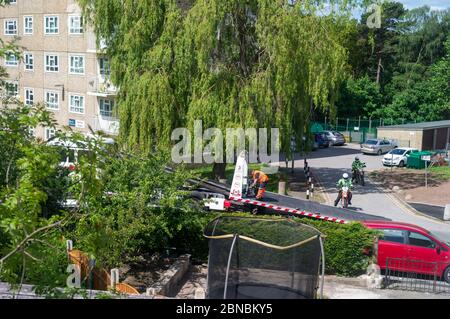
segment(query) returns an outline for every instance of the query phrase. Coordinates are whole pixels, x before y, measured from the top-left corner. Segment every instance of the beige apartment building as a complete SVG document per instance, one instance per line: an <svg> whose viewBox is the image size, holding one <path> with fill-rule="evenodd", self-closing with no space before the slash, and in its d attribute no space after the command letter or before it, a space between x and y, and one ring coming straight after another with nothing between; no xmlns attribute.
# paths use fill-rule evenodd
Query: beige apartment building
<svg viewBox="0 0 450 319"><path fill-rule="evenodd" d="M100 130L110 135L117 135L119 124L114 112L114 100L117 90L109 81L109 61L102 52L103 47L97 48L95 34L82 21L80 9L75 0L13 0L10 5L0 8L0 38L7 43L17 37L17 43L22 49L22 57L18 60L14 55L0 56L0 61L9 74L7 89L9 95L17 96L20 100L28 104L44 102L48 110L52 111L59 127L68 126L74 130L89 133L88 125L96 131ZM35 129L35 135L48 140L55 132L48 128L39 127Z"/></svg>

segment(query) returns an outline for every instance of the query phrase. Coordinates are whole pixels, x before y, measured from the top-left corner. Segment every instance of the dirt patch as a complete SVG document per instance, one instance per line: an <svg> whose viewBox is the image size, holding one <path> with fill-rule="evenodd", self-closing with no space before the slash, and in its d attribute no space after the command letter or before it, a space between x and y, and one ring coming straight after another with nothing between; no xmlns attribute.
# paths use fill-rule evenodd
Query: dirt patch
<svg viewBox="0 0 450 319"><path fill-rule="evenodd" d="M159 280L164 272L168 269L175 260L172 258L164 258L156 254L155 255L139 256L136 261L120 268L120 281L128 284L134 287L141 293L145 293L146 289L151 286Z"/></svg>
<svg viewBox="0 0 450 319"><path fill-rule="evenodd" d="M425 187L425 170L401 169L396 168L392 170L387 169L370 172L370 179L380 184L385 188L391 190L395 189L397 196L408 202L426 203L431 205L444 206L450 203L450 181L442 179L442 177L437 174L429 173L428 178L428 187Z"/></svg>

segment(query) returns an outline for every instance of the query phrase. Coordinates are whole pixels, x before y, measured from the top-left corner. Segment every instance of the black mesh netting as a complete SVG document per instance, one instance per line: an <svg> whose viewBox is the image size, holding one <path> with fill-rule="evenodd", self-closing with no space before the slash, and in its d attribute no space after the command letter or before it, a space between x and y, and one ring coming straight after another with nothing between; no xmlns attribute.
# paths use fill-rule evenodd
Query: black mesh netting
<svg viewBox="0 0 450 319"><path fill-rule="evenodd" d="M321 251L320 240L320 232L312 227L288 220L276 220L249 218L227 217L221 217L212 221L205 229L205 235L209 240L209 256L207 297L213 299L296 299L315 298L318 286Z"/></svg>

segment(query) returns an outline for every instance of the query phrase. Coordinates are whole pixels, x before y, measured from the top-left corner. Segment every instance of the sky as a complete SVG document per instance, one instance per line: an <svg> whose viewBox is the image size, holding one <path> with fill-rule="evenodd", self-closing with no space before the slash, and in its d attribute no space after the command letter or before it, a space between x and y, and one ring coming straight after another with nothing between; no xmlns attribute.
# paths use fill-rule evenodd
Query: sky
<svg viewBox="0 0 450 319"><path fill-rule="evenodd" d="M429 6L433 9L441 10L445 9L450 8L450 0L397 0L397 1L402 3L409 9L419 7L424 5L428 5Z"/></svg>
<svg viewBox="0 0 450 319"><path fill-rule="evenodd" d="M407 9L411 9L427 5L433 10L442 10L449 9L450 7L450 0L394 0L397 2L403 3ZM360 18L363 12L363 10L359 9L355 9L353 13L353 16L358 19Z"/></svg>

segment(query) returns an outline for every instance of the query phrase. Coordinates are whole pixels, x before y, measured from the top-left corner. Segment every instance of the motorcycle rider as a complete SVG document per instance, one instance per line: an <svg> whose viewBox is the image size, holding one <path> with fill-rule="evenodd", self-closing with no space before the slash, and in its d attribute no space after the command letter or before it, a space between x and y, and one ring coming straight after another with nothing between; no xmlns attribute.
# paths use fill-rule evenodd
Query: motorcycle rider
<svg viewBox="0 0 450 319"><path fill-rule="evenodd" d="M352 181L349 179L349 175L346 173L344 173L342 178L338 181L337 186L337 187L339 191L338 196L334 203L334 206L337 206L342 197L342 191L343 187L348 187L348 204L351 205L351 203L352 195L351 190L353 187Z"/></svg>
<svg viewBox="0 0 450 319"><path fill-rule="evenodd" d="M359 170L367 166L366 165L366 164L360 160L358 156L356 156L355 159L352 164L352 182L356 181L357 174Z"/></svg>

